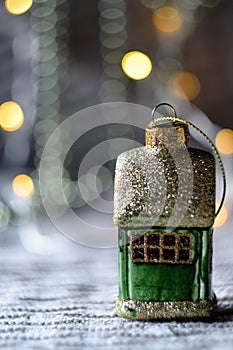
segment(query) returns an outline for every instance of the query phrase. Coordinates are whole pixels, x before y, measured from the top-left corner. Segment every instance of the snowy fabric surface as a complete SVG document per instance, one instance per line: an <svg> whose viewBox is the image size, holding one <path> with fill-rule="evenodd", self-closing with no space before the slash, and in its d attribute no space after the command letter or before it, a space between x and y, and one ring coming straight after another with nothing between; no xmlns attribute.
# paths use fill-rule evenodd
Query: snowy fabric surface
<svg viewBox="0 0 233 350"><path fill-rule="evenodd" d="M233 349L233 265L232 252L233 234L228 232L224 235L216 234L214 247L216 252L215 259L213 281L215 292L218 298L218 308L212 320L191 322L146 322L128 321L115 316L114 303L118 290L117 263L117 249L104 250L81 247L73 243L69 243L62 253L48 257L31 254L25 251L20 245L5 244L6 239L1 239L0 260L0 349L128 349L161 349L165 350L174 349ZM64 246L68 243L64 240Z"/></svg>

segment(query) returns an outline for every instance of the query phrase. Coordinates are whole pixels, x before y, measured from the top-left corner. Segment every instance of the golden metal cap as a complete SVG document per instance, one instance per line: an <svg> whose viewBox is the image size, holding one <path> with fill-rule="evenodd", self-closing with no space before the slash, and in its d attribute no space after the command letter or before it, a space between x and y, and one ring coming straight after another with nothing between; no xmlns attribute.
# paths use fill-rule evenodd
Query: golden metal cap
<svg viewBox="0 0 233 350"><path fill-rule="evenodd" d="M180 122L164 123L159 125L155 125L152 121L146 128L145 136L145 140L146 146L152 148L158 145L162 147L168 147L173 145L176 146L187 146L190 139L190 135L188 125Z"/></svg>

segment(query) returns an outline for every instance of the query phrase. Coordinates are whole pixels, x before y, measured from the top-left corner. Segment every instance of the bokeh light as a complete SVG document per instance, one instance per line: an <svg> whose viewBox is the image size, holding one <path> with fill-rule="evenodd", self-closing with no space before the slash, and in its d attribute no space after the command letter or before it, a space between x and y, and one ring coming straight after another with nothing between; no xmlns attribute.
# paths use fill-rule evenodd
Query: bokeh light
<svg viewBox="0 0 233 350"><path fill-rule="evenodd" d="M19 174L21 175L16 176L13 181L12 183L12 187L15 194L19 197L24 198L28 198L32 196L34 192L34 185L32 180L28 175L24 174Z"/></svg>
<svg viewBox="0 0 233 350"><path fill-rule="evenodd" d="M216 137L215 142L218 149L221 154L225 155L229 155L233 154L233 130L229 129L221 129L223 130L219 131Z"/></svg>
<svg viewBox="0 0 233 350"><path fill-rule="evenodd" d="M33 1L31 0L6 0L5 2L5 6L8 12L15 15L19 15L24 13L29 10L32 5Z"/></svg>
<svg viewBox="0 0 233 350"><path fill-rule="evenodd" d="M192 100L196 98L199 95L201 87L199 79L193 73L187 72L181 72L174 74L172 78L171 79L171 83L174 94L178 97L182 99L187 99Z"/></svg>
<svg viewBox="0 0 233 350"><path fill-rule="evenodd" d="M123 70L127 76L135 80L141 80L146 78L151 73L152 67L152 63L149 57L145 54L139 51L131 51L124 55L121 64Z"/></svg>
<svg viewBox="0 0 233 350"><path fill-rule="evenodd" d="M10 101L3 103L0 107L0 127L6 131L10 132L18 130L22 125L24 120L24 115L22 109L17 103L12 101Z"/></svg>
<svg viewBox="0 0 233 350"><path fill-rule="evenodd" d="M217 4L221 1L219 0L198 0L199 5L204 6L202 7L212 8L216 6L217 6Z"/></svg>
<svg viewBox="0 0 233 350"><path fill-rule="evenodd" d="M223 206L219 214L216 218L214 224L214 228L217 228L223 226L226 222L228 218L228 214L227 210L225 206Z"/></svg>
<svg viewBox="0 0 233 350"><path fill-rule="evenodd" d="M165 7L161 7L154 12L153 19L154 26L159 30L166 33L172 33L177 31L181 28L183 21L182 15L177 9L167 6L163 6Z"/></svg>
<svg viewBox="0 0 233 350"><path fill-rule="evenodd" d="M153 9L163 6L165 4L166 0L141 0L141 3L145 6L151 9Z"/></svg>
<svg viewBox="0 0 233 350"><path fill-rule="evenodd" d="M7 227L9 223L10 219L10 212L8 208L5 204L0 201L0 232L5 230Z"/></svg>

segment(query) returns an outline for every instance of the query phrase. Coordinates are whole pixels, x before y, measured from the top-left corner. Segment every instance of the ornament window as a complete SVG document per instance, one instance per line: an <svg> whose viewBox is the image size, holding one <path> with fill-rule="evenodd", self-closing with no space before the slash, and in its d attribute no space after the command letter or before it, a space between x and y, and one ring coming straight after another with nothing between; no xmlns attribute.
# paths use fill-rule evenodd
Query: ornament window
<svg viewBox="0 0 233 350"><path fill-rule="evenodd" d="M131 232L130 240L131 254L131 258L132 262L137 263L161 263L184 264L192 264L193 239L193 234L180 234L172 232L170 233L166 233L149 231L143 232L139 231Z"/></svg>

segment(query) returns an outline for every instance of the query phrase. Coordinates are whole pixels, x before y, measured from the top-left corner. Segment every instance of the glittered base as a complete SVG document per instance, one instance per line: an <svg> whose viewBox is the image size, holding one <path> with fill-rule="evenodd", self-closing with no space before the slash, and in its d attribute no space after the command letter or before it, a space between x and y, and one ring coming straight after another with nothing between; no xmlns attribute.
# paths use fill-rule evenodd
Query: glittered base
<svg viewBox="0 0 233 350"><path fill-rule="evenodd" d="M121 300L117 299L115 304L116 310L118 315L125 318L133 320L153 320L158 319L162 320L171 319L193 319L210 317L217 304L216 298L213 298L213 300L205 301L206 300L193 302L189 301L177 301L161 302L125 300Z"/></svg>

